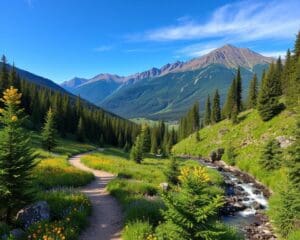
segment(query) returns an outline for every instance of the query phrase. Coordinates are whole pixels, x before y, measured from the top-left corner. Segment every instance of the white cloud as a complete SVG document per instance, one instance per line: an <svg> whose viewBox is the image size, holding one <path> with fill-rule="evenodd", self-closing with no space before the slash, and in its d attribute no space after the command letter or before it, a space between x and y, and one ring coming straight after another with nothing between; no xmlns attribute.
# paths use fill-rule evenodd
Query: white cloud
<svg viewBox="0 0 300 240"><path fill-rule="evenodd" d="M191 21L178 21L177 25L162 27L162 28L150 30L144 33L131 36L131 39L139 40L162 41L171 41L178 40L199 39L229 37L237 41L245 41L267 39L281 39L292 38L300 28L300 13L299 15L300 3L298 0L290 0L282 1L278 0L270 1L261 1L261 2L249 0L225 5L215 10L209 20L203 23L198 23Z"/></svg>
<svg viewBox="0 0 300 240"><path fill-rule="evenodd" d="M113 46L109 45L104 45L100 46L94 49L94 51L98 52L102 52L109 51L113 49Z"/></svg>

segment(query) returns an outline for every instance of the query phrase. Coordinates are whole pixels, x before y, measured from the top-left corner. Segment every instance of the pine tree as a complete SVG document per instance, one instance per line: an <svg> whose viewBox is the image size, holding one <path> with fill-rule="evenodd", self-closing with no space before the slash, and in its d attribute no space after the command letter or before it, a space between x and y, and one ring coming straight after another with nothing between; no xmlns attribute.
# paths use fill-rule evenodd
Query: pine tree
<svg viewBox="0 0 300 240"><path fill-rule="evenodd" d="M178 177L179 177L180 174L179 167L176 157L172 156L171 157L170 162L167 170L165 174L168 182L174 185L177 185L179 181Z"/></svg>
<svg viewBox="0 0 300 240"><path fill-rule="evenodd" d="M158 235L164 235L166 239L205 239L209 240L216 239L222 239L221 235L225 232L219 229L218 228L216 223L218 216L218 209L224 204L221 196L217 195L215 191L212 191L209 182L209 178L207 172L203 167L198 166L196 167L186 167L182 169L179 178L181 184L179 188L176 192L167 192L163 194L163 201L166 208L163 212L163 215L165 219L165 223L160 226L157 231Z"/></svg>
<svg viewBox="0 0 300 240"><path fill-rule="evenodd" d="M150 130L149 126L145 124L145 125L142 126L141 139L142 137L143 152L145 153L149 153L151 149L151 141Z"/></svg>
<svg viewBox="0 0 300 240"><path fill-rule="evenodd" d="M278 96L282 95L282 84L281 86L282 80L281 80L283 72L283 67L281 59L281 57L279 57L276 62L274 75L273 78L274 78L273 81L274 86L275 90L274 90L278 95Z"/></svg>
<svg viewBox="0 0 300 240"><path fill-rule="evenodd" d="M216 90L213 101L212 111L211 115L211 119L212 123L216 123L220 121L221 120L221 116L220 99L220 94L219 96L218 90Z"/></svg>
<svg viewBox="0 0 300 240"><path fill-rule="evenodd" d="M294 47L294 61L297 62L298 62L298 61L300 57L300 30L297 35Z"/></svg>
<svg viewBox="0 0 300 240"><path fill-rule="evenodd" d="M142 162L143 158L143 143L141 135L138 135L134 144L131 150L130 154L130 158L136 162L136 163L140 164Z"/></svg>
<svg viewBox="0 0 300 240"><path fill-rule="evenodd" d="M34 162L35 156L30 146L30 137L22 130L22 124L24 119L23 114L23 109L20 108L21 100L21 93L16 89L12 87L4 91L2 101L4 104L5 108L0 110L0 122L3 127L0 137L0 195L0 209L4 207L4 209L6 216L6 220L9 224L12 216L12 210L18 208L31 199L32 193L31 171L35 165Z"/></svg>
<svg viewBox="0 0 300 240"><path fill-rule="evenodd" d="M2 65L0 75L0 92L2 93L5 88L8 87L9 83L8 85L8 76L9 76L7 68L7 60L4 54L1 59Z"/></svg>
<svg viewBox="0 0 300 240"><path fill-rule="evenodd" d="M295 66L295 70L291 78L291 80L288 88L287 97L286 95L287 100L287 104L289 108L293 108L299 106L300 106L300 66L300 57L299 59Z"/></svg>
<svg viewBox="0 0 300 240"><path fill-rule="evenodd" d="M210 124L211 122L211 109L210 96L208 95L206 103L205 114L205 124L206 126Z"/></svg>
<svg viewBox="0 0 300 240"><path fill-rule="evenodd" d="M290 89L292 87L291 82L292 73L293 69L293 61L291 55L290 50L288 49L285 60L285 65L284 63L283 71L281 77L281 84L283 93L287 95L289 91L289 87Z"/></svg>
<svg viewBox="0 0 300 240"><path fill-rule="evenodd" d="M237 100L236 91L237 87L236 86L236 79L234 78L228 91L226 100L223 111L224 116L225 116L229 119L233 118L232 117L233 110L236 108L236 98Z"/></svg>
<svg viewBox="0 0 300 240"><path fill-rule="evenodd" d="M290 182L291 182L296 189L300 192L300 147L300 120L298 120L296 128L295 141L290 151L289 152L290 157L289 162L289 170L288 174Z"/></svg>
<svg viewBox="0 0 300 240"><path fill-rule="evenodd" d="M257 75L255 73L250 83L249 87L248 96L248 100L247 102L248 108L256 108L257 103L258 91Z"/></svg>
<svg viewBox="0 0 300 240"><path fill-rule="evenodd" d="M271 170L275 170L279 168L280 166L280 162L281 154L280 145L278 141L274 140L270 140L263 149L262 154L260 161L261 166L266 170L270 171Z"/></svg>
<svg viewBox="0 0 300 240"><path fill-rule="evenodd" d="M42 141L43 147L49 151L50 151L57 146L57 132L55 124L55 114L50 107L45 118L45 123L43 128L42 131Z"/></svg>
<svg viewBox="0 0 300 240"><path fill-rule="evenodd" d="M242 103L242 80L240 70L240 68L238 68L236 78L236 95L235 93L236 99L235 98L236 102L236 105L238 113L242 111L243 108Z"/></svg>
<svg viewBox="0 0 300 240"><path fill-rule="evenodd" d="M282 110L282 106L279 102L278 98L281 93L278 90L277 80L275 76L275 65L273 64L272 63L268 71L268 72L262 81L262 86L261 86L258 98L258 111L263 121L267 121L271 119L272 117L276 115Z"/></svg>
<svg viewBox="0 0 300 240"><path fill-rule="evenodd" d="M84 122L82 117L80 117L78 123L76 135L78 141L83 142L85 139L85 135Z"/></svg>
<svg viewBox="0 0 300 240"><path fill-rule="evenodd" d="M151 132L151 152L152 154L156 154L158 149L157 136L158 138L157 133L157 128L153 128Z"/></svg>
<svg viewBox="0 0 300 240"><path fill-rule="evenodd" d="M192 111L192 132L193 132L199 129L199 103L197 102L196 101L192 108L191 113Z"/></svg>

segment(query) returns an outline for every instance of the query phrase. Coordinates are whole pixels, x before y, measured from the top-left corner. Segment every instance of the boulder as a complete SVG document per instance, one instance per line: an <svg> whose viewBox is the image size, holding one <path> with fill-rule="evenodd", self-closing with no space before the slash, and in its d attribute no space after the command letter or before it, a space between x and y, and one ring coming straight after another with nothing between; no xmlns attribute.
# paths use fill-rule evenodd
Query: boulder
<svg viewBox="0 0 300 240"><path fill-rule="evenodd" d="M295 140L290 137L280 136L279 136L277 137L276 138L276 139L279 143L281 148L286 148L292 145L294 141Z"/></svg>
<svg viewBox="0 0 300 240"><path fill-rule="evenodd" d="M50 216L50 209L48 203L45 201L39 201L20 210L17 214L16 219L24 228L28 228L31 225L37 222L45 220L49 220Z"/></svg>
<svg viewBox="0 0 300 240"><path fill-rule="evenodd" d="M160 186L163 191L167 191L169 188L169 184L166 182L162 182L164 183L160 183Z"/></svg>

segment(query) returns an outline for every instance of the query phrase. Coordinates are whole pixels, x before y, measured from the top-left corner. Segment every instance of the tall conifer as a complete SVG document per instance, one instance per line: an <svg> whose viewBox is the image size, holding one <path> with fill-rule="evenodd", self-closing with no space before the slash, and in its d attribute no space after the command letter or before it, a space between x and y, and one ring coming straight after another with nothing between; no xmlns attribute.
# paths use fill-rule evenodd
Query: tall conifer
<svg viewBox="0 0 300 240"><path fill-rule="evenodd" d="M257 103L258 91L257 75L255 73L250 83L249 88L248 94L248 98L247 102L248 108L256 108Z"/></svg>
<svg viewBox="0 0 300 240"><path fill-rule="evenodd" d="M205 124L206 126L210 124L211 122L211 109L210 96L208 95L206 103L205 114Z"/></svg>
<svg viewBox="0 0 300 240"><path fill-rule="evenodd" d="M221 119L221 115L220 100L220 96L218 92L218 90L216 90L215 93L213 100L213 104L212 108L211 119L212 123L216 123L220 121Z"/></svg>
<svg viewBox="0 0 300 240"><path fill-rule="evenodd" d="M21 100L21 93L16 89L12 87L4 91L2 101L4 104L4 109L0 109L0 122L3 127L0 136L0 210L4 211L6 216L6 222L10 223L12 216L12 210L21 206L29 200L31 200L32 194L32 184L30 175L32 170L35 165L34 162L35 156L31 147L29 136L26 134L22 128L22 124L24 119L23 114L23 109L20 108Z"/></svg>
<svg viewBox="0 0 300 240"><path fill-rule="evenodd" d="M49 109L46 116L44 126L42 130L42 143L45 149L46 149L49 151L50 151L55 147L57 146L57 133L55 121L55 115L51 108L49 108Z"/></svg>

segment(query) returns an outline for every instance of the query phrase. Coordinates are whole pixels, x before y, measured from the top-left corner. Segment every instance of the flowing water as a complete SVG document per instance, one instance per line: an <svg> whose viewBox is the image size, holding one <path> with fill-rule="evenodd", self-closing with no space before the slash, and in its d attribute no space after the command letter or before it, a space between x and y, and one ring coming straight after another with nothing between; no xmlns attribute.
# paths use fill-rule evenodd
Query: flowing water
<svg viewBox="0 0 300 240"><path fill-rule="evenodd" d="M256 215L257 211L264 210L268 208L268 202L266 198L261 190L257 188L253 182L246 182L242 179L236 176L232 172L222 169L222 170L213 164L202 160L198 160L201 164L206 166L217 170L223 175L226 186L226 197L229 199L234 199L233 204L238 206L241 210L236 211L232 214L222 216L222 220L226 223L233 225L239 229L242 229L244 226L252 224L257 220Z"/></svg>

